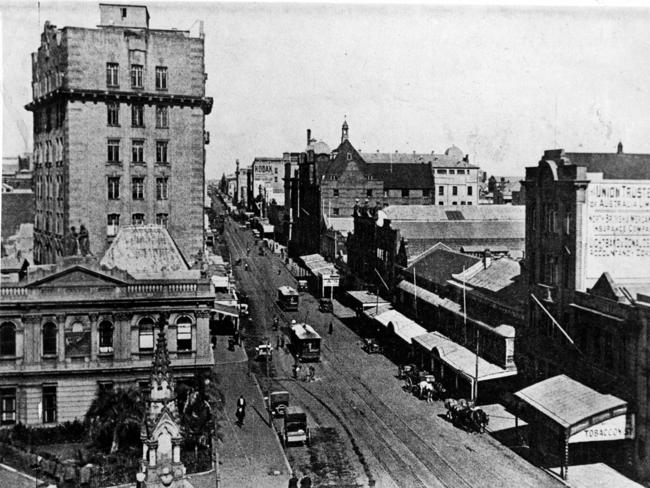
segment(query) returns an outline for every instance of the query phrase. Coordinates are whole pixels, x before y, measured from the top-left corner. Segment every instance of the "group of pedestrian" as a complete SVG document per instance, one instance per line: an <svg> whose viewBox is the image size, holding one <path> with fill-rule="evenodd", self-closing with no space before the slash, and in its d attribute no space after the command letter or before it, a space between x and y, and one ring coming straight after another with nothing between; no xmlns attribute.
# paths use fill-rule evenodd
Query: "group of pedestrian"
<svg viewBox="0 0 650 488"><path fill-rule="evenodd" d="M289 478L288 488L312 488L312 481L310 477L306 475L299 480L296 473L292 473L290 480Z"/></svg>

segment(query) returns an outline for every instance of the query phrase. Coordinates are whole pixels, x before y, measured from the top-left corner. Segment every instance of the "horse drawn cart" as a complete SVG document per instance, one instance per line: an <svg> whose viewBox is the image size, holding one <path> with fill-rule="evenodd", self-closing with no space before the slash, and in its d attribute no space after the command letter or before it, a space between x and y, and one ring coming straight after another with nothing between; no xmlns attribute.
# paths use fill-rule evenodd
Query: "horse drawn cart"
<svg viewBox="0 0 650 488"><path fill-rule="evenodd" d="M445 404L447 411L446 417L454 424L461 427L471 432L483 433L489 422L489 415L479 407L476 407L473 402L468 401L464 399L457 400L451 399L446 399Z"/></svg>

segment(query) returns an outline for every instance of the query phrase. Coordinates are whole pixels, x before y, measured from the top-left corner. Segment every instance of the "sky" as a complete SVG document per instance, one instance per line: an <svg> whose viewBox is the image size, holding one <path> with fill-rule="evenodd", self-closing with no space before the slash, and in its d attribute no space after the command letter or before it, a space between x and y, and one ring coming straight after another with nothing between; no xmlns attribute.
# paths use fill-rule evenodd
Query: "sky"
<svg viewBox="0 0 650 488"><path fill-rule="evenodd" d="M560 147L573 152L614 152L620 140L626 152L650 152L650 9L584 6L565 8L549 6L424 5L283 3L149 2L133 1L148 6L151 28L197 29L202 20L205 33L206 95L214 98L213 110L205 119L211 138L206 150L206 177L212 179L234 170L236 158L246 167L258 156L281 157L283 152L304 150L307 129L334 149L340 141L342 120L348 120L351 143L361 151L438 153L456 144L489 174L523 176L525 166L536 165L545 149ZM46 0L36 1L10 3L0 0L2 23L2 152L5 157L32 150L32 117L23 107L31 98L31 53L37 49L45 20L59 26L95 27L99 22L98 2L65 2Z"/></svg>

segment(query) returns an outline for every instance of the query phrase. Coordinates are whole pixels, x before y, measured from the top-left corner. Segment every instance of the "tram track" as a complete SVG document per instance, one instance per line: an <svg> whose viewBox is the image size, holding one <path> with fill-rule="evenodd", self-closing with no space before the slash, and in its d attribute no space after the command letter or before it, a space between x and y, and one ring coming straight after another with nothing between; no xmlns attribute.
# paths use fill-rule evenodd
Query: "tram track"
<svg viewBox="0 0 650 488"><path fill-rule="evenodd" d="M477 446L479 453L475 454L475 446L465 443L462 433L453 433L453 444L434 444L402 417L404 412L400 412L375 393L358 372L341 355L324 344L321 350L322 361L319 376L325 381L305 384L288 378L288 373L272 379L289 389L306 395L296 395L315 419L325 410L339 425L364 471L370 486L379 478L389 478L397 487L444 487L463 488L493 486L508 486L535 487L535 483L512 479L512 472L498 468L489 456L485 446ZM246 242L240 235L240 228L229 229L230 244L249 264L249 273L238 268L237 275L247 293L255 297L255 311L262 319L261 328L266 332L268 328L265 313L270 318L274 313L287 325L294 316L281 309L275 300L272 272L277 260L245 255ZM465 471L461 468L471 462L471 468ZM517 455L508 452L511 461ZM253 252L257 253L256 246L251 246ZM441 451L442 446L447 449L443 455ZM456 448L449 449L455 442ZM322 319L316 320L321 325Z"/></svg>

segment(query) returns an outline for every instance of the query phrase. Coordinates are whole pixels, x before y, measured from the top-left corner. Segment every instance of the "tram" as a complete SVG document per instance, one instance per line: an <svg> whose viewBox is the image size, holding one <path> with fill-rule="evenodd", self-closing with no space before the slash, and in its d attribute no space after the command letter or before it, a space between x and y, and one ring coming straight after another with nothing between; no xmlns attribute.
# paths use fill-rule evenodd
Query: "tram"
<svg viewBox="0 0 650 488"><path fill-rule="evenodd" d="M310 325L302 323L291 324L291 334L290 338L292 351L296 358L302 362L313 361L319 362L320 358L321 342L321 337Z"/></svg>
<svg viewBox="0 0 650 488"><path fill-rule="evenodd" d="M299 298L299 294L294 288L287 286L283 286L278 288L278 301L280 306L285 310L298 310Z"/></svg>

